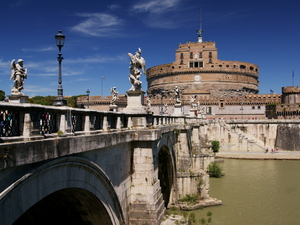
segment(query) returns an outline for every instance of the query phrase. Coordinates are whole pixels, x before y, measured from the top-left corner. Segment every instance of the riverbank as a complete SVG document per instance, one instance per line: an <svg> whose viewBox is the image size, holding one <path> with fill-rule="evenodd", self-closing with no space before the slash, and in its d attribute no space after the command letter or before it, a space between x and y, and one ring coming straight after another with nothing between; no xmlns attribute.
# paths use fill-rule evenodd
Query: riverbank
<svg viewBox="0 0 300 225"><path fill-rule="evenodd" d="M271 152L266 153L262 152L248 152L228 151L221 151L216 154L216 158L233 159L238 159L257 160L300 160L300 150L299 152L293 151L281 151L274 153L269 153Z"/></svg>

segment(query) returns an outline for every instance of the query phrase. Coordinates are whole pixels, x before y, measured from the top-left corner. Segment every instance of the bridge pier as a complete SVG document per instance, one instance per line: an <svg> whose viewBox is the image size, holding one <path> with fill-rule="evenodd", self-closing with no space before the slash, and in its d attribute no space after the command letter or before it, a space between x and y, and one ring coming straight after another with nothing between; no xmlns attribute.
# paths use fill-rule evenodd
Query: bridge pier
<svg viewBox="0 0 300 225"><path fill-rule="evenodd" d="M133 155L133 169L131 191L131 201L130 212L129 216L130 224L141 224L156 225L160 223L164 214L165 208L163 198L161 191L160 182L158 179L157 167L155 170L155 161L153 157L153 149L155 149L149 141L147 144L149 146L141 147L135 147Z"/></svg>

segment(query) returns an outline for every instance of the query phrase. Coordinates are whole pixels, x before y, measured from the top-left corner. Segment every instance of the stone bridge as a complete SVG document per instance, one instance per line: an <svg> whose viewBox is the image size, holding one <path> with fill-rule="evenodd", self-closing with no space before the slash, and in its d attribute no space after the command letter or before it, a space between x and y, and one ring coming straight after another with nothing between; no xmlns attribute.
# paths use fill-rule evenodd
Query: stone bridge
<svg viewBox="0 0 300 225"><path fill-rule="evenodd" d="M78 109L66 107L51 107L29 104L0 103L0 209L1 225L14 224L87 224L159 224L166 208L177 204L178 200L188 194L197 194L203 207L217 203L215 199L209 198L209 181L206 169L208 165L214 158L210 151L210 147L201 136L201 131L209 122L198 118L175 116L155 116L151 114L136 114Z"/></svg>

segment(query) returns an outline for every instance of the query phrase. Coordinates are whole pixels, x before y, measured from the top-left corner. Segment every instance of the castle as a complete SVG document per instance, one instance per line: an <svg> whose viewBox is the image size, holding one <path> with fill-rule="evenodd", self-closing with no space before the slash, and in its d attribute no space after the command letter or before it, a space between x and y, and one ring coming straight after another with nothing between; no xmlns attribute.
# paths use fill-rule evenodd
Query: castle
<svg viewBox="0 0 300 225"><path fill-rule="evenodd" d="M266 117L273 118L286 118L291 115L298 115L299 107L296 103L300 101L300 87L283 87L283 94L257 94L259 90L259 67L252 63L237 61L227 61L218 59L218 50L215 42L209 41L202 41L202 35L198 35L198 42L192 42L190 41L184 44L179 44L179 48L175 50L175 61L171 63L159 65L152 67L147 70L146 77L148 84L148 88L147 93L151 100L151 110L153 114L173 114L175 101L173 89L177 86L182 90L182 114L189 114L192 107L191 103L197 104L201 110L202 116L208 119L218 118L229 119L265 119ZM102 96L91 96L88 104L90 108L100 110L109 110L109 101L111 97L102 98ZM126 106L126 95L120 95L116 103L118 106L118 111L122 111ZM78 104L87 107L87 102L86 97L78 97ZM293 107L283 106L285 103L293 104ZM274 108L272 105L281 105ZM193 102L190 100L194 98Z"/></svg>

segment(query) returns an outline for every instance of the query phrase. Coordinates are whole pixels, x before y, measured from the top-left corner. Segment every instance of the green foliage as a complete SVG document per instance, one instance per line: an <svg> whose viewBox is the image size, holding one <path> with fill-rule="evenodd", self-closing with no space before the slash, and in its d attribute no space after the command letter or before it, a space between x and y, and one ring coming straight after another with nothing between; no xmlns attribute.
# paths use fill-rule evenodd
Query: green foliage
<svg viewBox="0 0 300 225"><path fill-rule="evenodd" d="M212 143L212 149L214 153L215 153L219 152L220 144L220 142L218 141L212 141L211 145Z"/></svg>
<svg viewBox="0 0 300 225"><path fill-rule="evenodd" d="M27 103L37 104L44 105L53 105L53 103L56 98L55 96L35 96L31 98L29 98L27 99Z"/></svg>
<svg viewBox="0 0 300 225"><path fill-rule="evenodd" d="M44 105L53 105L53 103L56 98L56 96L34 96L34 97L27 99L27 103L37 104ZM72 96L68 98L66 98L67 102L67 104L69 107L78 108L77 103L77 98L83 95L79 95L77 96Z"/></svg>
<svg viewBox="0 0 300 225"><path fill-rule="evenodd" d="M174 128L174 132L176 136L177 138L180 132L177 128Z"/></svg>
<svg viewBox="0 0 300 225"><path fill-rule="evenodd" d="M86 96L84 95L78 95L76 96L72 96L66 99L67 100L67 104L69 107L78 108L80 107L77 105L77 98L82 96Z"/></svg>
<svg viewBox="0 0 300 225"><path fill-rule="evenodd" d="M195 213L190 213L189 216L188 220L190 221L188 222L195 223L196 223Z"/></svg>
<svg viewBox="0 0 300 225"><path fill-rule="evenodd" d="M58 136L65 134L60 130L58 130L57 133Z"/></svg>
<svg viewBox="0 0 300 225"><path fill-rule="evenodd" d="M199 199L198 195L196 194L191 194L193 195L187 194L186 196L181 199L179 199L179 201L188 203L189 204L195 204Z"/></svg>
<svg viewBox="0 0 300 225"><path fill-rule="evenodd" d="M0 90L0 101L3 101L5 98L5 92L2 90Z"/></svg>
<svg viewBox="0 0 300 225"><path fill-rule="evenodd" d="M197 220L196 217L195 213L191 212L191 213L186 212L188 211L181 211L180 209L173 207L170 208L172 209L166 210L165 215L170 218L175 217L175 215L181 215L183 218L181 220L177 220L176 219L175 224L181 224L200 225L207 225L210 223L212 223L212 214L210 211L206 213L206 218L204 218Z"/></svg>
<svg viewBox="0 0 300 225"><path fill-rule="evenodd" d="M222 175L222 169L218 163L214 162L213 162L209 165L208 170L208 171L211 177L215 177L220 178Z"/></svg>

